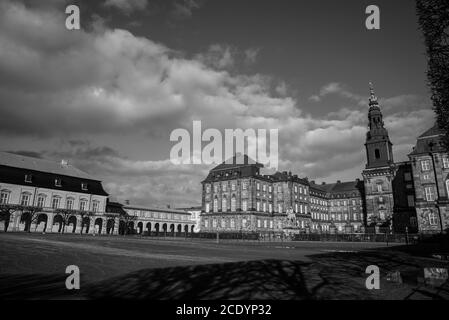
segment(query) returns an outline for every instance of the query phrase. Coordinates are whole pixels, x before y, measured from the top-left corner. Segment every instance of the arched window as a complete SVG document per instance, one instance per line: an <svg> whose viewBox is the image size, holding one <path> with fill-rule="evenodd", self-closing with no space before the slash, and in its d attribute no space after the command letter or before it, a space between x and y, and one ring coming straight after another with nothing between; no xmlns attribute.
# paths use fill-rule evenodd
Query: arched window
<svg viewBox="0 0 449 320"><path fill-rule="evenodd" d="M45 202L46 196L45 194L39 194L37 200L37 206L41 208L43 208L45 206Z"/></svg>
<svg viewBox="0 0 449 320"><path fill-rule="evenodd" d="M232 196L231 201L231 211L234 212L236 211L236 200L235 196Z"/></svg>
<svg viewBox="0 0 449 320"><path fill-rule="evenodd" d="M98 200L94 200L92 203L92 211L94 212L98 212L99 210L100 202Z"/></svg>
<svg viewBox="0 0 449 320"><path fill-rule="evenodd" d="M379 149L375 149L375 157L376 159L380 159L380 150Z"/></svg>
<svg viewBox="0 0 449 320"><path fill-rule="evenodd" d="M222 212L227 211L227 201L226 196L223 196L222 201Z"/></svg>
<svg viewBox="0 0 449 320"><path fill-rule="evenodd" d="M218 200L216 195L213 202L213 210L214 212L218 212Z"/></svg>
<svg viewBox="0 0 449 320"><path fill-rule="evenodd" d="M73 210L74 206L74 198L70 197L68 199L67 197L66 204L66 209L71 210Z"/></svg>
<svg viewBox="0 0 449 320"><path fill-rule="evenodd" d="M80 211L87 211L88 209L88 203L87 199L81 199L80 202L79 207Z"/></svg>
<svg viewBox="0 0 449 320"><path fill-rule="evenodd" d="M60 203L61 197L57 196L54 196L52 199L52 208L54 209L58 209L60 207Z"/></svg>

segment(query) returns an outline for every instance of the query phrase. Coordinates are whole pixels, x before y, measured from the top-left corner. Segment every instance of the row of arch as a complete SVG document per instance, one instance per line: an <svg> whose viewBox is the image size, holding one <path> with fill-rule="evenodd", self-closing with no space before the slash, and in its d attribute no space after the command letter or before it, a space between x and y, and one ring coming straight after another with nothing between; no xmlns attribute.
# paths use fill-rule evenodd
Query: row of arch
<svg viewBox="0 0 449 320"><path fill-rule="evenodd" d="M193 233L194 231L194 225L190 225L186 224L184 225L180 224L168 223L163 223L155 222L157 223L147 222L142 222L142 221L135 223L133 220L127 223L120 219L119 226L119 234L128 234L133 233L137 234L152 233L172 233L170 234Z"/></svg>
<svg viewBox="0 0 449 320"><path fill-rule="evenodd" d="M30 217L29 213L25 212L20 215L17 222L20 223L19 230L34 232L76 233L80 233L113 234L116 227L116 221L112 218L107 219L103 218L78 217L74 215L70 216L65 224L63 217L57 213L53 218L52 225L48 226L49 220L48 215L44 213L40 213L37 217L36 221L32 223ZM160 233L169 234L194 233L194 224L183 224L151 222L139 222L119 220L118 229L116 233L123 235L130 234Z"/></svg>

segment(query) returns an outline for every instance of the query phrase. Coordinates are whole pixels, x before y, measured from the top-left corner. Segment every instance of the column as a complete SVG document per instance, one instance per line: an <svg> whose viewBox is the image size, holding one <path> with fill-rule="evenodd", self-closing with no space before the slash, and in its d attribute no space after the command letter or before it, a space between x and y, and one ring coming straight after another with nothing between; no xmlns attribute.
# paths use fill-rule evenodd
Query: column
<svg viewBox="0 0 449 320"><path fill-rule="evenodd" d="M119 218L115 218L114 220L114 224L113 235L118 235L119 233Z"/></svg>
<svg viewBox="0 0 449 320"><path fill-rule="evenodd" d="M95 219L96 219L95 217L91 217L89 228L89 232L87 233L91 234L95 234Z"/></svg>
<svg viewBox="0 0 449 320"><path fill-rule="evenodd" d="M51 233L52 231L54 215L53 213L48 213L47 216L47 223L46 227L44 231L47 233Z"/></svg>

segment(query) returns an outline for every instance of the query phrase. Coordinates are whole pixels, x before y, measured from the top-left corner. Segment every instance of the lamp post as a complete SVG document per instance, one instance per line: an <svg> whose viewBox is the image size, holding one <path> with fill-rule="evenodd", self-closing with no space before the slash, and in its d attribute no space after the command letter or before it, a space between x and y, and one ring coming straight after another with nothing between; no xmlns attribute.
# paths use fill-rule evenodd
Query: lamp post
<svg viewBox="0 0 449 320"><path fill-rule="evenodd" d="M431 156L433 169L435 182L436 184L437 198L436 196L435 206L437 209L438 214L439 218L440 228L440 232L443 233L443 226L442 221L441 210L439 205L440 193L439 188L437 175L435 163L435 160L433 152L432 152L434 144L433 142L429 142L428 147L429 145L430 149L429 155Z"/></svg>

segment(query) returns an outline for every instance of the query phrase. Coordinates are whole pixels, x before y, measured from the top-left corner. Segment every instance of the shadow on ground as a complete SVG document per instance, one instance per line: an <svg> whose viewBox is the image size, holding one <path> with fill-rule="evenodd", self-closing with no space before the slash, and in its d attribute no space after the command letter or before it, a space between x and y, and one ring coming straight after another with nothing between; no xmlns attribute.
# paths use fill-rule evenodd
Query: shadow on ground
<svg viewBox="0 0 449 320"><path fill-rule="evenodd" d="M310 256L312 262L281 260L266 260L204 265L188 266L140 270L96 283L86 283L81 280L81 291L65 290L65 277L57 276L25 275L4 275L0 277L0 299L158 299L287 299L445 299L449 299L449 287L448 283L438 288L424 286L418 282L418 277L422 277L424 267L448 267L448 262L410 257L410 255L388 250L370 250L356 253L329 253ZM377 265L381 272L381 290L367 290L365 284L366 277L365 270L368 265ZM400 271L402 276L402 283L394 283L386 280L387 272Z"/></svg>

